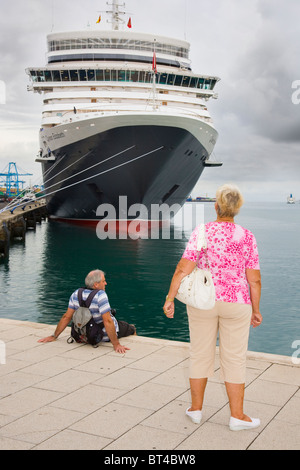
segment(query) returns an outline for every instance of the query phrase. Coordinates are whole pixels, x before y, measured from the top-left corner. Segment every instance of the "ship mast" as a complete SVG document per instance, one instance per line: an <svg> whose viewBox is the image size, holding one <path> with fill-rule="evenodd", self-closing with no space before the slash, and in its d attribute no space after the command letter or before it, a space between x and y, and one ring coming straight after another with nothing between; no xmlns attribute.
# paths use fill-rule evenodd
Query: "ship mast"
<svg viewBox="0 0 300 470"><path fill-rule="evenodd" d="M125 23L125 22L121 17L121 15L125 15L125 11L121 11L120 8L125 8L125 3L119 4L117 0L112 0L111 4L107 2L107 5L112 7L112 9L107 11L106 12L106 13L111 15L111 21L107 20L112 23L112 29L115 30L119 30L120 25Z"/></svg>

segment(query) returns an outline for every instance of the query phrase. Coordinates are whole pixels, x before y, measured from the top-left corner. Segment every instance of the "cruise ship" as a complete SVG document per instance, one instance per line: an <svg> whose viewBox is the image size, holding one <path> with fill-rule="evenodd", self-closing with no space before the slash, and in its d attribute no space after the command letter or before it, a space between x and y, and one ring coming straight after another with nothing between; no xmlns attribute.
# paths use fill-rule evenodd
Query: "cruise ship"
<svg viewBox="0 0 300 470"><path fill-rule="evenodd" d="M141 204L151 214L152 204L181 207L199 179L204 168L222 165L209 159L217 140L218 135L207 108L209 98L217 98L215 87L220 78L193 73L189 56L190 45L187 41L151 34L133 32L130 22L124 21L124 11L117 1L113 0L109 14L111 29L101 29L101 23L83 31L52 33L47 36L47 66L25 69L31 80L27 90L42 94L43 101L41 125L39 135L40 147L36 160L41 163L48 211L51 218L82 223L97 222L108 213L100 209L114 207L116 220L130 220L137 217L138 213L127 209ZM126 208L120 208L120 197L126 198Z"/></svg>

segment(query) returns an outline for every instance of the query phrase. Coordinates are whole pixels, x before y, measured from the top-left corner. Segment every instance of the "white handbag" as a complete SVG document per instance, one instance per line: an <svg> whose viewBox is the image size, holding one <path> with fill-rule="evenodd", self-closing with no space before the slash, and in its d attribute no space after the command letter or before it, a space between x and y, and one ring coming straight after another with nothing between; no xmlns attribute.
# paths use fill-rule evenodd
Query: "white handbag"
<svg viewBox="0 0 300 470"><path fill-rule="evenodd" d="M196 266L194 270L189 275L185 276L182 280L176 296L177 300L189 306L200 309L212 309L215 304L215 288L213 282L211 273L209 269L209 265L207 255L207 244L205 234L205 225L201 224L199 228L197 247L198 254ZM198 264L199 255L202 249L203 248L205 253L207 270L199 269Z"/></svg>

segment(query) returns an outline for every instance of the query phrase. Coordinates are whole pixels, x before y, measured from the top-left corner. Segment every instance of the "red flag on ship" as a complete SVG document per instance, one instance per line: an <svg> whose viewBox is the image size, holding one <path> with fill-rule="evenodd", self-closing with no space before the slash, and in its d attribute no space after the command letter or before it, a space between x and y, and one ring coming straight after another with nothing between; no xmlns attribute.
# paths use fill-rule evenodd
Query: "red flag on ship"
<svg viewBox="0 0 300 470"><path fill-rule="evenodd" d="M132 27L131 21L131 17L130 17L127 24L127 27L130 28Z"/></svg>
<svg viewBox="0 0 300 470"><path fill-rule="evenodd" d="M96 23L100 23L101 21L101 15L100 15L97 21L96 22Z"/></svg>
<svg viewBox="0 0 300 470"><path fill-rule="evenodd" d="M152 71L153 69L154 73L157 73L156 60L156 54L154 50L153 56Z"/></svg>

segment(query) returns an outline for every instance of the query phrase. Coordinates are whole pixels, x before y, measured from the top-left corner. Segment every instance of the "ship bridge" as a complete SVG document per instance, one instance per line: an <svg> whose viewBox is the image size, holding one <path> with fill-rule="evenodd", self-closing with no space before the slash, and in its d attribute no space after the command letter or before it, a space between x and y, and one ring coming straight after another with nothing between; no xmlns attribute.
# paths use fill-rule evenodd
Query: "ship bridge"
<svg viewBox="0 0 300 470"><path fill-rule="evenodd" d="M48 35L47 39L48 45L48 64L59 62L102 60L106 61L109 60L127 62L152 63L154 51L155 52L157 65L180 67L190 70L191 68L189 57L190 46L188 42L167 37L141 33L135 33L116 30L118 31L80 31L61 33L55 33Z"/></svg>

